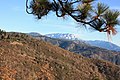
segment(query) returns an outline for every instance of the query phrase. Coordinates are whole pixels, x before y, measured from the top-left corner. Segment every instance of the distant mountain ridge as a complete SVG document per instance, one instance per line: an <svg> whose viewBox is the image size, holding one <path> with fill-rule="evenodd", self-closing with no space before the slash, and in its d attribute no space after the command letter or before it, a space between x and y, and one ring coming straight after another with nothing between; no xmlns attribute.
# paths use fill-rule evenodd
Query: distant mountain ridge
<svg viewBox="0 0 120 80"><path fill-rule="evenodd" d="M110 50L120 51L120 47L110 42L104 41L96 40L94 41L85 41L88 43L93 46L95 46L103 48Z"/></svg>
<svg viewBox="0 0 120 80"><path fill-rule="evenodd" d="M104 48L109 50L120 51L120 47L110 42L97 40L93 41L90 40L90 41L81 40L79 36L79 35L72 34L66 33L67 34L63 33L65 34L59 33L52 33L54 34L50 34L44 35L52 38L65 39L72 40L76 40L85 41L86 43L92 45L90 46L94 46Z"/></svg>
<svg viewBox="0 0 120 80"><path fill-rule="evenodd" d="M61 39L51 38L46 36L40 35L39 36L33 35L35 36L31 36L33 37L40 40L43 40L52 44L58 46L62 48L70 51L76 53L81 54L86 57L100 59L109 61L115 64L120 65L120 52L117 52L109 50L106 49L93 46L92 46L88 44L84 41L74 40Z"/></svg>
<svg viewBox="0 0 120 80"><path fill-rule="evenodd" d="M40 36L42 34L35 32L31 32L26 34L29 34L27 35L36 36Z"/></svg>

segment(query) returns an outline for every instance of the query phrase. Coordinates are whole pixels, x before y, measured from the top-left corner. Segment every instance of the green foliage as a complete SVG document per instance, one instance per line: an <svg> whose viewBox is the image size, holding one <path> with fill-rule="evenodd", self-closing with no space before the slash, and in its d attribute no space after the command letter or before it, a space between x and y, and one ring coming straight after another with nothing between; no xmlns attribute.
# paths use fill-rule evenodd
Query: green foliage
<svg viewBox="0 0 120 80"><path fill-rule="evenodd" d="M99 16L102 15L104 14L102 13L106 13L104 12L110 8L106 5L102 3L98 3L97 5L97 9L95 13Z"/></svg>
<svg viewBox="0 0 120 80"><path fill-rule="evenodd" d="M100 80L98 77L94 77L92 80Z"/></svg>
<svg viewBox="0 0 120 80"><path fill-rule="evenodd" d="M32 1L30 5L31 10L32 8L32 13L35 15L37 15L38 19L42 17L41 16L47 15L49 12L51 8L51 4L47 1L49 0L34 0L36 1Z"/></svg>
<svg viewBox="0 0 120 80"><path fill-rule="evenodd" d="M3 33L3 30L0 29L0 34Z"/></svg>
<svg viewBox="0 0 120 80"><path fill-rule="evenodd" d="M4 31L4 30L0 29L0 35L7 33Z"/></svg>
<svg viewBox="0 0 120 80"><path fill-rule="evenodd" d="M119 17L120 13L119 11L115 10L113 11L109 10L105 12L107 13L104 14L104 18L105 18L107 24L109 25L113 25L113 26L117 24L120 24L120 23L117 18Z"/></svg>
<svg viewBox="0 0 120 80"><path fill-rule="evenodd" d="M117 32L114 27L120 23L118 19L118 18L120 14L120 12L117 10L112 10L108 8L110 7L103 3L96 3L96 5L93 5L93 1L95 4L95 0L32 0L30 4L29 3L29 7L28 4L27 6L28 0L26 0L26 6L27 10L26 8L27 13L32 14L35 16L39 19L40 19L45 16L49 14L49 12L55 12L57 17L66 17L64 16L68 15L78 22L84 25L85 26L89 26L94 29L100 32L106 32L110 35L111 33L116 34ZM29 12L30 11L32 12Z"/></svg>

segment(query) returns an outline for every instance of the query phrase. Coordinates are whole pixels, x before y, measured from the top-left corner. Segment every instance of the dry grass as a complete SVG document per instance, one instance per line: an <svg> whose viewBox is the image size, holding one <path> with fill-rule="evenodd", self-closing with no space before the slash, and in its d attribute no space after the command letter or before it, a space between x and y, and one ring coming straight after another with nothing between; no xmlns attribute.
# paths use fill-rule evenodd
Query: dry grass
<svg viewBox="0 0 120 80"><path fill-rule="evenodd" d="M119 67L107 62L98 60L90 59L84 57L70 52L62 49L58 47L54 46L43 41L34 39L26 35L22 34L14 33L10 33L10 35L8 39L4 39L0 41L0 80L42 80L119 80L120 78L120 69ZM11 45L12 42L12 44L14 43L16 45Z"/></svg>

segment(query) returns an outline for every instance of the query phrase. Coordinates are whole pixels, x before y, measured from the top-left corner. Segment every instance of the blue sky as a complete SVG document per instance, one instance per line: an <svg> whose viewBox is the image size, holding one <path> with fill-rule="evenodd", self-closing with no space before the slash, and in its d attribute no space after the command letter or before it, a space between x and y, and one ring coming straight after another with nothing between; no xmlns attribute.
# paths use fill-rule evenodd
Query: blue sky
<svg viewBox="0 0 120 80"><path fill-rule="evenodd" d="M66 19L58 18L54 15L56 14L51 14L45 17L44 17L40 20L34 19L36 18L32 15L27 14L25 11L25 0L1 0L0 5L0 28L7 31L24 32L37 32L41 34L58 33L68 33L79 34L80 38L86 40L104 40L108 41L107 37L105 33L100 33L95 31L87 30L81 27L72 19L68 17ZM109 5L111 7L109 8L118 9L120 10L120 0L100 0L98 1L103 2ZM112 42L120 46L120 26L117 26L118 30L118 34L112 37Z"/></svg>

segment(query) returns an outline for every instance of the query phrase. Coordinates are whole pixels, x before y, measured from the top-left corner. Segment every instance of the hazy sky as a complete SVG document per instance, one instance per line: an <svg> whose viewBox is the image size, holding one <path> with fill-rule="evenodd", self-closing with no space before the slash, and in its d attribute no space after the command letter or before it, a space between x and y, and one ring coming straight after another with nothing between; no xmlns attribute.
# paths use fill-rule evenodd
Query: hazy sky
<svg viewBox="0 0 120 80"><path fill-rule="evenodd" d="M86 40L108 40L106 34L104 33L100 33L95 31L87 30L79 26L73 19L69 18L69 17L65 19L65 20L61 18L58 18L54 15L56 14L51 14L45 17L44 17L40 20L34 19L36 18L32 15L27 14L25 11L25 0L1 0L0 3L0 28L7 31L24 32L37 32L41 34L56 33L66 33L79 34L80 38ZM103 2L109 5L111 7L109 8L118 9L120 10L120 0L98 0L98 1ZM112 42L120 46L120 26L117 26L118 30L118 34L117 35L112 37ZM97 2L97 0L95 1Z"/></svg>

